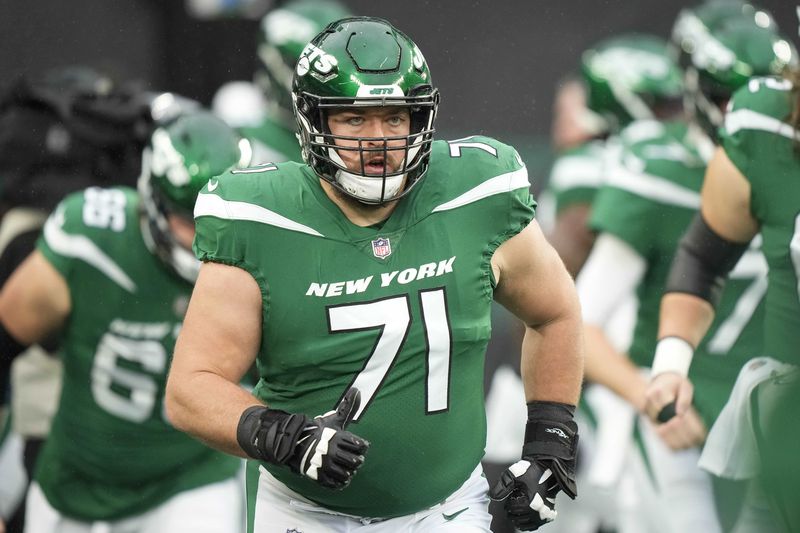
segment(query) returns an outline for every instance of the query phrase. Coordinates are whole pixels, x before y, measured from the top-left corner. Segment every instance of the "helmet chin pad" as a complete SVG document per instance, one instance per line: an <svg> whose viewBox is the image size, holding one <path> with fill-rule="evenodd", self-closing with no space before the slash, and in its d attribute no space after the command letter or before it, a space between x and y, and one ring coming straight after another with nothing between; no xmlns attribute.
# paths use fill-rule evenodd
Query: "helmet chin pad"
<svg viewBox="0 0 800 533"><path fill-rule="evenodd" d="M347 166L335 148L328 148L329 158L340 168L334 174L335 182L344 192L362 202L369 204L380 204L396 198L401 192L406 179L406 173L369 176L363 174L358 174L340 169ZM405 157L400 167L402 168L405 161ZM419 151L417 146L414 151Z"/></svg>

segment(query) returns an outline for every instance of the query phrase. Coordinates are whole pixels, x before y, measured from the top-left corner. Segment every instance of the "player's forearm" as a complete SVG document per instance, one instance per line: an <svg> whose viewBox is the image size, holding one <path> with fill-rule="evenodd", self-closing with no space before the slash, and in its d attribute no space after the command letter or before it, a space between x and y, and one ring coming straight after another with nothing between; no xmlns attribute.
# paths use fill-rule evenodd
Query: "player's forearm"
<svg viewBox="0 0 800 533"><path fill-rule="evenodd" d="M576 308L575 313L569 313L559 318L534 328L528 326L523 340L521 370L528 402L536 400L557 402L576 405L579 397L583 375L584 342L580 322L580 315Z"/></svg>
<svg viewBox="0 0 800 533"><path fill-rule="evenodd" d="M166 395L166 410L171 423L178 429L188 433L212 447L233 455L248 457L237 443L237 425L242 414L248 407L261 404L254 396L239 386L216 374L199 371L176 375L171 373L167 384Z"/></svg>
<svg viewBox="0 0 800 533"><path fill-rule="evenodd" d="M666 293L663 297L661 302L658 338L679 337L690 343L693 347L697 347L707 332L714 318L714 310L709 302L695 295L684 293Z"/></svg>
<svg viewBox="0 0 800 533"><path fill-rule="evenodd" d="M586 344L585 375L588 380L606 387L635 407L639 411L643 411L645 400L646 381L634 363L624 355L619 353L612 345L600 327L593 325L584 326Z"/></svg>

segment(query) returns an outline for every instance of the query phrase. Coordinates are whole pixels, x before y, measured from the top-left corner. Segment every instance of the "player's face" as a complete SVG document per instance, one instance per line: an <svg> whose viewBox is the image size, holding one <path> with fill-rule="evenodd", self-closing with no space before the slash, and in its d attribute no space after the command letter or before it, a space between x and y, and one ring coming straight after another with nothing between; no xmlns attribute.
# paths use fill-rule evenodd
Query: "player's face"
<svg viewBox="0 0 800 533"><path fill-rule="evenodd" d="M168 215L169 230L178 243L183 247L189 250L192 250L192 244L195 234L195 228L193 220L174 214Z"/></svg>
<svg viewBox="0 0 800 533"><path fill-rule="evenodd" d="M408 109L399 107L370 107L361 109L350 109L334 110L329 114L328 123L332 134L349 137L358 137L362 140L336 139L335 145L355 149L349 150L336 150L348 169L354 172L375 175L398 171L402 166L407 142L405 138L386 140L386 151L382 150L384 146L384 138L407 136L410 132L410 115ZM363 167L359 141L362 148L382 148L375 151L363 151Z"/></svg>

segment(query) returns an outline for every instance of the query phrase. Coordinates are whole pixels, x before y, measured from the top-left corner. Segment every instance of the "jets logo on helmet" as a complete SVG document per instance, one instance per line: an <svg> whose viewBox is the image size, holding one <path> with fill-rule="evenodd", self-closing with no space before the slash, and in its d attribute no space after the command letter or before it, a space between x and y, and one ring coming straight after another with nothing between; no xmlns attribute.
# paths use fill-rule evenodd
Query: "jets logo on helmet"
<svg viewBox="0 0 800 533"><path fill-rule="evenodd" d="M300 76L304 76L310 72L315 77L323 82L327 81L337 74L336 69L338 62L334 56L327 54L322 50L309 43L303 51L298 61L296 72Z"/></svg>
<svg viewBox="0 0 800 533"><path fill-rule="evenodd" d="M674 114L681 109L682 79L677 63L669 56L667 42L657 36L645 34L626 34L603 40L583 53L581 68L582 76L587 88L587 108L594 114L589 122L602 125L606 131L617 131L634 120L660 118Z"/></svg>
<svg viewBox="0 0 800 533"><path fill-rule="evenodd" d="M190 182L190 175L184 164L184 158L175 148L168 133L162 128L158 128L152 135L151 143L152 151L150 162L150 167L153 174L166 176L170 183L175 186L183 186Z"/></svg>
<svg viewBox="0 0 800 533"><path fill-rule="evenodd" d="M370 86L366 85L358 88L357 96L361 97L376 96L403 96L403 92L398 85L380 86Z"/></svg>
<svg viewBox="0 0 800 533"><path fill-rule="evenodd" d="M175 238L170 228L170 216L177 216L191 221L193 207L200 189L213 177L223 173L231 167L248 165L251 153L249 143L240 137L220 119L205 111L193 110L179 116L174 121L156 129L151 135L149 143L142 152L142 169L138 184L144 217L143 234L148 248L176 273L189 282L194 282L200 266L192 251L186 248Z"/></svg>
<svg viewBox="0 0 800 533"><path fill-rule="evenodd" d="M694 48L690 56L690 63L685 72L686 102L689 113L712 139L723 122L723 110L731 96L737 89L745 85L752 76L778 75L788 66L797 65L797 53L792 44L776 32L774 26L759 25L756 18L736 16L720 22L708 31L702 38L695 37Z"/></svg>
<svg viewBox="0 0 800 533"><path fill-rule="evenodd" d="M691 55L710 39L714 32L730 21L737 19L752 23L756 26L774 31L777 27L772 15L768 12L742 0L709 0L698 6L681 10L673 26L671 37L671 43L673 54L678 60L680 67L685 68L691 64Z"/></svg>

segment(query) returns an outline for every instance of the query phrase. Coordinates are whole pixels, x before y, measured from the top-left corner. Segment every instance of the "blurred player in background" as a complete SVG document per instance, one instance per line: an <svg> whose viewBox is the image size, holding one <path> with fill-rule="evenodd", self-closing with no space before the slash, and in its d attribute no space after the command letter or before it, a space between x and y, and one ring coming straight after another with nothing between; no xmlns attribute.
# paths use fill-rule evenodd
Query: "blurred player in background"
<svg viewBox="0 0 800 533"><path fill-rule="evenodd" d="M292 109L291 85L295 65L306 44L330 22L344 17L350 14L344 6L333 0L291 0L268 12L260 22L257 47L258 65L253 84L242 82L232 82L222 87L215 97L214 111L251 141L254 149L253 162L258 163L293 161L302 162L299 143L296 135L297 128Z"/></svg>
<svg viewBox="0 0 800 533"><path fill-rule="evenodd" d="M575 116L576 127L582 129L589 138L561 152L553 167L547 186L556 199L556 213L555 224L548 237L573 275L577 275L590 250L595 237L587 223L593 198L603 181L608 160L614 158L614 135L633 120L655 119L673 114L680 105L682 87L680 71L665 55L665 42L656 36L637 34L627 34L605 39L582 54L581 73L585 96L585 104L582 110L568 108L568 112ZM562 97L562 105L578 106L577 87L571 87ZM565 132L563 125L558 131Z"/></svg>
<svg viewBox="0 0 800 533"><path fill-rule="evenodd" d="M761 295L766 294L763 349L751 351L745 357L764 355L737 367L733 360L728 373L741 370L727 404L712 428L699 464L719 477L752 481L735 531L787 532L800 530L797 495L800 490L800 463L797 459L797 444L800 432L797 414L800 387L797 348L800 343L800 305L799 286L800 257L798 211L800 204L800 157L798 153L800 109L800 76L796 68L783 79L777 77L751 78L735 93L728 104L720 134L721 142L706 172L701 197L701 208L681 241L662 303L653 376L647 394L647 413L655 419L670 402L677 402L675 419L685 419L689 406L705 393L706 384L693 376L694 368L709 357L702 349L723 309L724 299L751 242L760 236L769 272L762 280ZM775 48L790 56L791 48L786 41ZM728 280L720 300L721 285L727 276Z"/></svg>
<svg viewBox="0 0 800 533"><path fill-rule="evenodd" d="M553 145L561 151L553 166L544 196L554 205L555 219L547 229L547 238L557 251L573 276L579 272L594 243L594 234L588 223L594 196L603 183L609 162L615 158L618 144L615 135L632 120L657 118L673 114L681 107L682 83L680 71L666 53L666 43L659 37L642 34L624 34L598 42L582 55L580 78L567 80L559 90L554 109ZM551 528L560 531L594 531L599 527L609 527L613 521L612 500L614 482L610 481L608 472L621 464L621 451L615 439L606 438L620 432L620 401L602 389L588 387L582 397L579 424L584 437L581 443L582 467L581 476L595 478L576 502L564 501L564 518ZM486 459L487 471L491 472L513 461L511 437L518 424L516 406L523 387L519 377L511 375L512 367L505 364L494 377L486 404L490 427ZM629 304L617 314L614 323L615 341L622 350L629 343L635 309L635 298L631 298ZM603 449L592 451L597 423L605 420L611 423L602 427ZM497 517L493 523L493 531L510 530L509 523L501 525L502 517ZM497 504L492 504L493 514L497 515ZM593 456L598 458L593 469ZM602 473L594 472L602 465ZM595 404L591 409L586 401Z"/></svg>
<svg viewBox="0 0 800 533"><path fill-rule="evenodd" d="M0 287L33 250L43 224L48 214L66 194L91 186L134 185L140 173L142 151L155 124L171 121L178 114L199 105L195 102L171 94L145 91L142 83L134 80L116 82L106 75L84 65L55 67L40 74L25 75L10 81L0 98L0 172L2 176L0 236ZM57 333L31 347L13 361L9 358L0 358L1 375L11 375L10 383L0 383L0 403L9 402L7 413L14 420L6 443L14 447L18 435L23 438L26 475L20 476L0 468L0 477L7 481L6 489L11 489L12 480L17 479L24 493L27 477L32 477L37 457L49 430L60 392L61 360L53 355L58 350L59 340ZM8 524L10 532L22 531L23 515L20 507ZM13 468L16 463L5 461L3 465Z"/></svg>
<svg viewBox="0 0 800 533"><path fill-rule="evenodd" d="M677 242L699 206L699 194L705 168L714 148L713 124L721 117L726 102L733 90L747 81L747 74L778 72L797 58L787 41L776 34L773 27L763 28L749 10L740 10L705 27L695 42L687 69L687 103L694 119L690 125L681 120L661 122L641 121L629 125L621 134L622 148L619 163L594 203L591 224L600 234L578 281L587 333L587 377L611 387L642 413L645 403L645 380L612 345L603 330L607 320L625 295L636 291L640 302L633 342L628 352L633 364L649 369L656 342L658 304ZM685 416L654 428L644 423L637 428L644 457L632 456L640 502L638 520L634 513L625 513L621 529L663 531L721 531L723 526L717 514L710 478L696 466L707 428L718 415L734 381L740 364L761 348L761 316L766 269L756 243L737 268L736 280L724 294L719 313L706 341L698 349L708 355L691 372L703 386Z"/></svg>
<svg viewBox="0 0 800 533"><path fill-rule="evenodd" d="M644 34L624 34L600 41L583 53L580 72L586 105L581 112L573 111L584 132L593 132L589 140L563 152L553 166L547 191L555 197L556 211L555 227L548 235L572 273L579 272L594 243L595 234L588 224L596 194L606 181L608 172L617 156L620 144L616 134L634 120L653 120L673 115L681 109L682 79L680 70L668 54L666 41L656 36ZM612 529L617 519L617 498L629 442L627 438L633 419L630 407L603 387L587 383L581 399L578 421L583 437L581 444L579 478L584 489L580 500L564 502L565 520L554 525L555 530L593 532L599 528ZM618 350L626 351L631 339L637 300L632 297L614 313L607 330Z"/></svg>
<svg viewBox="0 0 800 533"><path fill-rule="evenodd" d="M199 266L190 249L194 231L191 212L197 192L209 178L250 160L250 146L210 112L191 111L154 130L143 153L138 189L91 187L66 197L49 217L35 251L16 269L0 293L0 332L4 357L12 357L54 332L61 330L64 379L57 414L36 466L35 477L27 498L26 532L95 531L98 526L112 532L237 531L242 525L240 492L234 477L240 463L214 451L176 431L164 417L162 399L169 359Z"/></svg>

